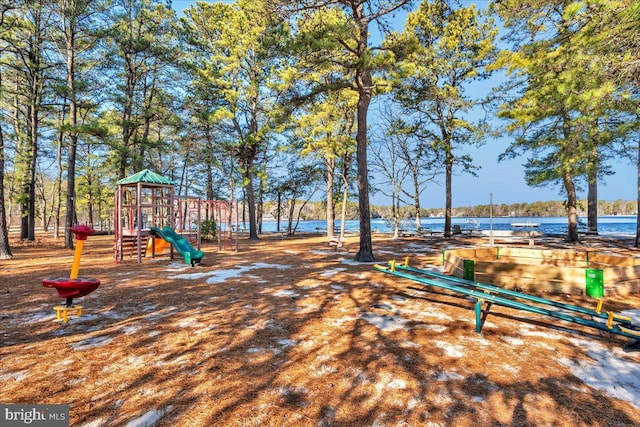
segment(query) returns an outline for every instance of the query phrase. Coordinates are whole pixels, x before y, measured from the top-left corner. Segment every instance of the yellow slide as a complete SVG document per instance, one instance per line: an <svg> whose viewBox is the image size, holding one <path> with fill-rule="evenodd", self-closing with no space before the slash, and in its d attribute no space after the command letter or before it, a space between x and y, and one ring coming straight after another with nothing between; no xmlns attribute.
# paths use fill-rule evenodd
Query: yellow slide
<svg viewBox="0 0 640 427"><path fill-rule="evenodd" d="M152 254L152 250L153 240L155 240L155 254L160 254L166 249L170 248L171 244L165 240L159 237L150 236L147 245L146 251L146 255L149 256Z"/></svg>

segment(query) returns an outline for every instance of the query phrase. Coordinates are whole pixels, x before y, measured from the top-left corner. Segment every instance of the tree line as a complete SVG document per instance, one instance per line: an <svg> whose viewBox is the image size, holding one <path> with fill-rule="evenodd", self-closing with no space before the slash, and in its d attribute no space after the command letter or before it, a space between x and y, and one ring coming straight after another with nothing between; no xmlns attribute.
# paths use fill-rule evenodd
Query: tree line
<svg viewBox="0 0 640 427"><path fill-rule="evenodd" d="M266 205L274 202L276 216L289 217L321 193L329 237L334 238L333 218L347 218L356 199L360 227L359 261L372 261L370 190L387 193L396 225L409 205L420 228L421 199L437 189L435 180L444 180L446 234L453 215L451 183L457 173L474 173L476 166L464 146L485 144L497 135L508 135L512 142L499 159L524 156L526 182L533 186L559 185L567 197L562 203L568 222L567 240L577 242L578 189L588 188L587 212L590 231L597 231L597 182L612 172L613 165L628 161L640 164L638 100L640 5L629 0L545 0L523 3L517 0L492 1L485 10L445 0L238 0L233 3L195 3L179 18L168 0L16 0L0 2L0 201L0 258L11 257L7 228L18 221L21 239L34 240L37 223L65 238L65 247L74 247L69 228L79 222L108 225L112 217L114 182L147 167L176 181L177 195L196 195L209 199L242 199L251 240L258 238ZM504 84L479 97L470 90L497 72L504 74ZM408 13L404 27L394 27L398 13ZM372 172L383 179L370 181Z"/></svg>
<svg viewBox="0 0 640 427"><path fill-rule="evenodd" d="M487 218L491 216L498 217L563 217L566 213L565 201L550 201L522 202L522 203L468 206L456 207L452 208L452 217L463 218ZM637 205L636 201L618 200L610 201L598 200L598 216L614 216L618 215L633 216L637 215ZM300 203L292 215L281 216L281 220L287 220L291 217L293 221L298 220L323 220L326 214L326 202L313 201L305 204ZM372 218L394 219L394 207L390 205L371 205L371 212ZM400 208L399 217L402 222L417 220L413 206L404 205ZM422 208L419 215L423 218L444 217L445 208ZM347 205L346 220L358 220L358 204L351 200ZM586 218L588 211L587 207L588 203L587 199L579 199L578 204L578 217ZM276 220L277 204L273 202L265 204L265 209L271 219ZM284 223L280 231L287 231L288 227Z"/></svg>

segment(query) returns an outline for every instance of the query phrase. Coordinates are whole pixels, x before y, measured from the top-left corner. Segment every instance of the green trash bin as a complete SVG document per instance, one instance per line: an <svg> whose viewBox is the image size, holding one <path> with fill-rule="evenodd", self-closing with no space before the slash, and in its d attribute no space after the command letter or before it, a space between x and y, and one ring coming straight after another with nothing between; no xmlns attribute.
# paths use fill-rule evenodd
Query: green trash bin
<svg viewBox="0 0 640 427"><path fill-rule="evenodd" d="M602 269L585 269L586 295L593 298L604 298L604 278Z"/></svg>
<svg viewBox="0 0 640 427"><path fill-rule="evenodd" d="M463 260L463 267L464 271L463 276L464 279L473 281L475 280L474 265L474 260Z"/></svg>

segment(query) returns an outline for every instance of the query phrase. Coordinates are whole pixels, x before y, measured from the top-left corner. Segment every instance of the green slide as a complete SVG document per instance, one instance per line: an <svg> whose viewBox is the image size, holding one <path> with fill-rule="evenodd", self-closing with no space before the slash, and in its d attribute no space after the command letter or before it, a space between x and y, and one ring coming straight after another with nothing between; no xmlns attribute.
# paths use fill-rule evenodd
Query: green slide
<svg viewBox="0 0 640 427"><path fill-rule="evenodd" d="M196 263L200 263L205 253L196 249L190 244L188 240L176 233L171 227L165 226L162 230L157 227L151 227L151 231L155 233L168 242L172 244L179 254L183 256L186 263L190 263L193 267Z"/></svg>

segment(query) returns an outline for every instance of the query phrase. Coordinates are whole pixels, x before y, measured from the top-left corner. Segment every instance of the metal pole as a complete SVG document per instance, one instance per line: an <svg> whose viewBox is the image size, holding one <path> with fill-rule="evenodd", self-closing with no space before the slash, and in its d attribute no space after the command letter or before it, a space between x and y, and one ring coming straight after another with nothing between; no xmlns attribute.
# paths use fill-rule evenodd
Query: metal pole
<svg viewBox="0 0 640 427"><path fill-rule="evenodd" d="M492 247L494 246L493 229L493 210L492 197L492 193L490 193L490 246Z"/></svg>

